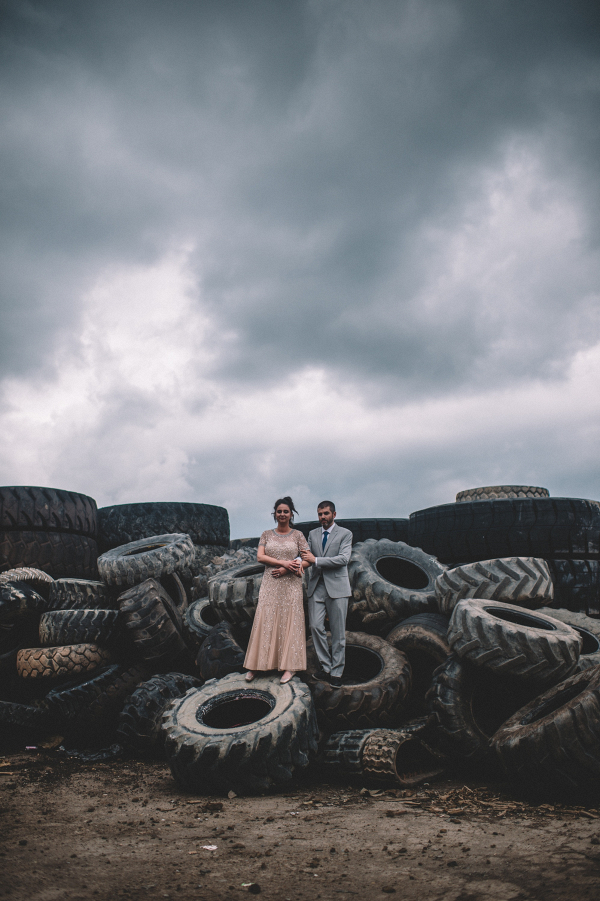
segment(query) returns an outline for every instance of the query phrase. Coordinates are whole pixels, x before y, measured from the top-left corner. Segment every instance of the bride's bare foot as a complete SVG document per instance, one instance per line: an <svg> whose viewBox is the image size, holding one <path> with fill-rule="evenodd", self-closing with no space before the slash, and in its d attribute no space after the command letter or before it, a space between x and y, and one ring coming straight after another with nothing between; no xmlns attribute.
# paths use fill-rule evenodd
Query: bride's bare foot
<svg viewBox="0 0 600 901"><path fill-rule="evenodd" d="M256 674L252 671L248 671L245 677L245 681L250 682L254 679Z"/></svg>
<svg viewBox="0 0 600 901"><path fill-rule="evenodd" d="M289 671L285 671L280 680L280 684L285 684L290 681L293 677L294 676L294 672Z"/></svg>

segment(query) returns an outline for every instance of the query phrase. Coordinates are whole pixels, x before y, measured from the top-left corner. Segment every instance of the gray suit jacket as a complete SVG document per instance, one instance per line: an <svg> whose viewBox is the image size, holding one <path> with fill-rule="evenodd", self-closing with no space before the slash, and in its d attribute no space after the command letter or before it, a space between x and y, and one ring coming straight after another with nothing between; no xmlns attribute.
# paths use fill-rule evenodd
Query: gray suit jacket
<svg viewBox="0 0 600 901"><path fill-rule="evenodd" d="M311 531L308 537L309 547L314 556L318 558L318 564L313 564L308 570L307 596L311 597L322 574L328 595L333 598L350 597L351 591L347 567L350 559L352 548L352 534L349 530L337 525L331 533L324 552L322 548L322 531L320 527Z"/></svg>

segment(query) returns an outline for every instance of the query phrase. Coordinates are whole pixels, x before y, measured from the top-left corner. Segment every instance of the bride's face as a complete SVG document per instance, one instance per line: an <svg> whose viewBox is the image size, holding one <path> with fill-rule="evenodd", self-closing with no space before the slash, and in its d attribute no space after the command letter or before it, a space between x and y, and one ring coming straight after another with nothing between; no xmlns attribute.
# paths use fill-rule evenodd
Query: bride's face
<svg viewBox="0 0 600 901"><path fill-rule="evenodd" d="M278 525L284 526L288 525L291 518L291 510L287 505L281 504L276 508L276 517Z"/></svg>

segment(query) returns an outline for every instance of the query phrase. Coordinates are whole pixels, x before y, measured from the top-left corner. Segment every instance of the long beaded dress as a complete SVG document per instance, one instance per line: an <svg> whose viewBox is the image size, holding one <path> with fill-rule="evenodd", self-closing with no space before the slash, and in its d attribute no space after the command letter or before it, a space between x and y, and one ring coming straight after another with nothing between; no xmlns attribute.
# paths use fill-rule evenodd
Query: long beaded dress
<svg viewBox="0 0 600 901"><path fill-rule="evenodd" d="M295 672L306 670L306 650L302 579L290 572L277 578L272 575L273 566L266 565L244 666L251 671L286 670ZM283 535L272 529L262 533L259 544L264 547L267 556L280 560L294 560L302 549L308 549L308 545L302 533L294 529Z"/></svg>

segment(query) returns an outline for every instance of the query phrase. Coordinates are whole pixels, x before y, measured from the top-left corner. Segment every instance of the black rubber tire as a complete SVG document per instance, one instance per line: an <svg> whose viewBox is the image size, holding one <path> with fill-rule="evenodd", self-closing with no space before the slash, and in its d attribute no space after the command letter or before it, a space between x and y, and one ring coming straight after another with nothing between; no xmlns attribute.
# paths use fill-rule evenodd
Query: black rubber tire
<svg viewBox="0 0 600 901"><path fill-rule="evenodd" d="M0 671L3 681L6 675L11 675L16 672L15 667L17 656L19 651L36 643L38 638L37 617L19 619L14 622L0 622Z"/></svg>
<svg viewBox="0 0 600 901"><path fill-rule="evenodd" d="M212 606L208 597L192 602L188 607L183 618L183 633L189 646L199 649L210 632L222 620L219 614Z"/></svg>
<svg viewBox="0 0 600 901"><path fill-rule="evenodd" d="M242 622L251 623L254 617L265 568L264 564L252 563L231 568L219 573L208 581L208 594L211 604L219 615L220 619L233 623L238 623Z"/></svg>
<svg viewBox="0 0 600 901"><path fill-rule="evenodd" d="M553 581L547 563L543 559L514 557L480 561L446 570L436 579L435 586L437 604L440 612L449 616L458 602L466 598L496 600L531 608L543 606L553 599L554 593Z"/></svg>
<svg viewBox="0 0 600 901"><path fill-rule="evenodd" d="M541 608L538 612L555 618L569 625L576 630L582 639L582 645L576 671L581 671L600 664L600 619L592 618L583 613L560 609L550 608Z"/></svg>
<svg viewBox="0 0 600 901"><path fill-rule="evenodd" d="M78 609L76 610L62 610L45 612L41 615L39 626L39 638L41 646L54 646L87 643L108 644L117 630L119 610Z"/></svg>
<svg viewBox="0 0 600 901"><path fill-rule="evenodd" d="M99 541L103 551L136 541L163 534L187 533L195 545L207 545L228 546L230 538L229 516L225 508L207 504L171 502L145 502L110 506L98 509Z"/></svg>
<svg viewBox="0 0 600 901"><path fill-rule="evenodd" d="M385 539L395 542L408 542L408 518L392 518L336 519L336 524L351 531L353 536L352 543L354 544L371 539L376 541ZM295 524L294 527L300 530L307 539L310 531L320 527L319 520ZM254 539L246 539L247 542Z"/></svg>
<svg viewBox="0 0 600 901"><path fill-rule="evenodd" d="M110 585L118 586L135 585L152 578L158 579L176 572L191 562L194 557L194 547L188 535L180 534L163 534L135 541L108 551L98 558L98 569L103 580Z"/></svg>
<svg viewBox="0 0 600 901"><path fill-rule="evenodd" d="M54 581L51 576L41 570L31 567L20 567L0 573L0 586L7 583L26 583L45 598L48 599L51 585Z"/></svg>
<svg viewBox="0 0 600 901"><path fill-rule="evenodd" d="M196 658L196 665L202 680L220 679L227 675L243 672L246 651L250 635L250 629L242 625L234 625L224 622L214 627L209 633L202 644Z"/></svg>
<svg viewBox="0 0 600 901"><path fill-rule="evenodd" d="M348 729L354 729L398 726L400 722L405 700L410 690L411 682L410 664L405 656L381 637L360 633L346 632L346 661L341 687L334 687L328 682L315 681L314 674L319 668L318 659L311 640L307 644L307 673L321 729L327 733Z"/></svg>
<svg viewBox="0 0 600 901"><path fill-rule="evenodd" d="M600 666L577 674L550 689L517 712L493 736L491 744L507 774L523 782L530 787L534 785L564 794L580 789L597 794L600 776Z"/></svg>
<svg viewBox="0 0 600 901"><path fill-rule="evenodd" d="M109 650L98 646L92 643L85 643L69 646L38 648L28 648L22 649L18 652L16 661L17 671L21 677L31 679L37 678L42 679L56 678L66 675L74 675L90 672L111 662L111 654Z"/></svg>
<svg viewBox="0 0 600 901"><path fill-rule="evenodd" d="M384 539L377 541L371 539L354 546L348 569L352 593L349 605L349 613L355 622L358 617L363 627L382 630L410 616L426 612L436 612L435 591L435 580L444 570L437 560L419 549L402 542L394 542Z"/></svg>
<svg viewBox="0 0 600 901"><path fill-rule="evenodd" d="M2 486L0 490L0 531L36 531L72 533L97 538L97 509L96 502L88 496L60 489L32 486Z"/></svg>
<svg viewBox="0 0 600 901"><path fill-rule="evenodd" d="M8 701L0 700L0 740L14 733L16 738L24 734L32 736L43 735L53 728L54 717L43 700L36 704L25 704Z"/></svg>
<svg viewBox="0 0 600 901"><path fill-rule="evenodd" d="M201 681L192 676L172 672L164 675L156 675L139 685L127 699L120 713L117 730L117 739L125 747L134 753L164 757L164 735L161 730L162 716L169 702L183 696L189 689L200 687Z"/></svg>
<svg viewBox="0 0 600 901"><path fill-rule="evenodd" d="M555 589L553 606L566 608L572 611L583 611L590 615L600 616L600 560L585 560L553 559L548 561L552 573Z"/></svg>
<svg viewBox="0 0 600 901"><path fill-rule="evenodd" d="M346 775L359 777L362 781L367 780L391 785L398 784L406 788L440 777L446 769L446 758L438 751L433 749L423 740L424 726L416 728L409 725L394 730L374 729L337 732L328 739L323 752L323 762L330 766L334 766Z"/></svg>
<svg viewBox="0 0 600 901"><path fill-rule="evenodd" d="M27 583L22 583L7 583L0 585L0 624L7 624L16 622L22 619L30 619L39 617L47 608L48 601Z"/></svg>
<svg viewBox="0 0 600 901"><path fill-rule="evenodd" d="M539 687L555 684L568 676L574 670L580 655L581 639L573 629L555 618L532 612L524 608L496 601L468 599L462 601L454 608L448 630L448 640L453 652L479 666L502 675L533 682Z"/></svg>
<svg viewBox="0 0 600 901"><path fill-rule="evenodd" d="M437 743L452 758L456 767L468 770L490 758L489 742L498 727L538 691L524 684L504 679L476 667L467 660L463 660L452 654L434 673L426 698L429 708L437 720Z"/></svg>
<svg viewBox="0 0 600 901"><path fill-rule="evenodd" d="M188 597L186 589L181 579L177 573L161 576L160 583L169 595L183 620L183 618L188 607Z"/></svg>
<svg viewBox="0 0 600 901"><path fill-rule="evenodd" d="M463 502L511 498L546 498L550 496L549 491L544 488L532 486L514 485L503 486L490 486L472 489L468 489L457 493L456 498L456 502Z"/></svg>
<svg viewBox="0 0 600 901"><path fill-rule="evenodd" d="M77 609L118 609L117 601L118 595L116 591L111 589L103 582L94 580L74 579L56 579L50 587L49 595L48 610Z"/></svg>
<svg viewBox="0 0 600 901"><path fill-rule="evenodd" d="M119 595L119 607L122 620L129 633L138 652L145 661L159 667L175 665L183 660L187 666L191 662L182 632L182 619L178 609L167 592L157 580L149 579Z"/></svg>
<svg viewBox="0 0 600 901"><path fill-rule="evenodd" d="M305 768L309 762L309 755L317 750L317 724L313 703L308 688L296 677L282 686L278 678L258 677L249 685L241 675L231 674L219 680L212 680L199 689L191 689L182 699L172 702L162 718L166 753L174 778L183 789L203 793L209 785L225 790L265 790L290 782L295 770Z"/></svg>
<svg viewBox="0 0 600 901"><path fill-rule="evenodd" d="M495 558L521 556L547 559L600 559L600 503L590 500L567 498L519 498L464 502L431 507L411 514L409 528L409 543L435 555L442 562L453 565Z"/></svg>
<svg viewBox="0 0 600 901"><path fill-rule="evenodd" d="M405 655L411 667L412 683L405 707L408 716L421 716L427 711L426 694L430 686L433 673L448 657L451 653L447 638L448 617L432 612L411 617L393 628L386 638L390 644Z"/></svg>
<svg viewBox="0 0 600 901"><path fill-rule="evenodd" d="M148 670L142 665L125 666L117 664L100 669L89 679L48 691L45 701L59 726L72 734L81 734L87 738L95 737L99 734L106 738L106 733L116 729L120 712L126 700L141 682L148 678Z"/></svg>
<svg viewBox="0 0 600 901"><path fill-rule="evenodd" d="M98 577L97 561L98 549L95 539L83 535L57 532L29 531L2 531L0 535L0 571L20 567L34 567L44 571L54 578L68 577L86 579L93 579Z"/></svg>

